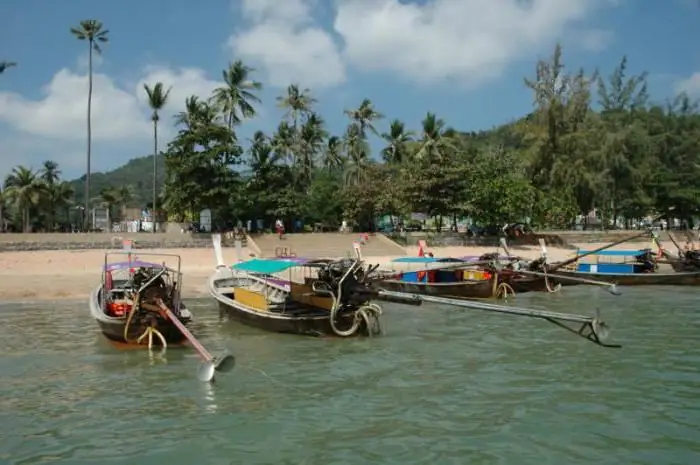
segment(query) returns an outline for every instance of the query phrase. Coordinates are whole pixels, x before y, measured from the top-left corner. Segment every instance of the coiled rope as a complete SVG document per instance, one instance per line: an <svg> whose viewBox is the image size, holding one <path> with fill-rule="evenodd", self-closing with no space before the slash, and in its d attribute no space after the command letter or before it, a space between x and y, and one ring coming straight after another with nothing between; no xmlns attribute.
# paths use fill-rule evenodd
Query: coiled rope
<svg viewBox="0 0 700 465"><path fill-rule="evenodd" d="M513 287L509 283L503 282L497 285L498 286L495 294L497 298L507 301L509 296L514 297L516 293Z"/></svg>
<svg viewBox="0 0 700 465"><path fill-rule="evenodd" d="M128 343L132 343L141 344L144 339L148 336L148 347L150 351L153 346L153 336L155 335L160 340L162 347L163 352L167 347L167 341L161 332L152 325L149 325L141 335L134 341L129 338L129 330L133 321L133 318L137 311L139 311L141 307L140 302L140 295L136 294L133 305L128 315L123 334L124 340Z"/></svg>

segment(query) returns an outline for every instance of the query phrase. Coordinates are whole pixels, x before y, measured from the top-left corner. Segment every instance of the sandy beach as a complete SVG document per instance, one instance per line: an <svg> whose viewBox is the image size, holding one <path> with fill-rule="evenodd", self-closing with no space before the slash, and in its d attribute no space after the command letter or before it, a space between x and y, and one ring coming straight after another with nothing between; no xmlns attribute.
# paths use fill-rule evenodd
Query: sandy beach
<svg viewBox="0 0 700 465"><path fill-rule="evenodd" d="M56 251L0 252L0 301L27 301L87 298L92 288L99 283L101 266L104 262L104 250L87 250L69 251ZM189 248L185 249L150 250L146 249L134 251L135 255L148 260L147 253L163 253L180 255L182 262L182 270L184 274L183 293L185 297L201 297L206 295L206 281L215 267L215 260L213 248ZM477 255L495 251L492 247L435 247L428 249L436 256L444 257L451 256L455 257ZM368 263L380 264L383 269L407 270L417 265L401 265L390 263L398 256L384 256L380 257L364 257ZM572 256L573 249L548 247L548 256L551 261L559 261ZM540 253L539 247L524 247L512 251L515 255L536 259ZM225 263L234 263L237 258L233 248L223 248ZM640 248L651 246L641 243L621 245L613 248L620 249ZM581 248L589 250L606 245L594 243L579 244ZM418 252L417 247L406 247L407 255L416 256ZM250 252L244 248L243 257L248 258ZM671 244L663 244L671 250L676 250Z"/></svg>

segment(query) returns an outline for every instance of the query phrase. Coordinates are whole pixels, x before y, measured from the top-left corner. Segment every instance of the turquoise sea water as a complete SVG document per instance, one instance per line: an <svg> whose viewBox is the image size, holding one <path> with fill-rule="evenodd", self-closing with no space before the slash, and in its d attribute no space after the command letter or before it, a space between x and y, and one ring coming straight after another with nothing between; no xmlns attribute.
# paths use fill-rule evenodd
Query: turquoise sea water
<svg viewBox="0 0 700 465"><path fill-rule="evenodd" d="M700 464L700 291L690 288L624 289L624 295L616 298L597 288L565 288L560 295L535 294L519 296L518 305L588 313L599 307L613 328L611 339L624 345L622 349L603 349L542 321L435 306L413 307L385 305L386 336L372 339L321 339L270 334L219 319L217 309L208 299L188 301L196 320L193 330L213 353L227 348L237 356L237 367L210 386L196 380L197 356L187 348L172 348L161 357L144 351L119 351L102 339L83 302L0 304L0 464L249 464L429 464L650 464Z"/></svg>

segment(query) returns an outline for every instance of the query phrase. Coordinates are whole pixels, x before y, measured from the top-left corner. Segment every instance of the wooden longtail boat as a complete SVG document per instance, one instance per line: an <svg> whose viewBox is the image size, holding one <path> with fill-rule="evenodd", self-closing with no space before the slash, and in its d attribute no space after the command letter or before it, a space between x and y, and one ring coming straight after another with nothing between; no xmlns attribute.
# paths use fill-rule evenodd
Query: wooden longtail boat
<svg viewBox="0 0 700 465"><path fill-rule="evenodd" d="M192 316L181 300L182 275L180 271L180 256L172 254L139 254L139 258L145 255L158 259L162 259L164 263L148 262L135 258L133 252L110 252L105 254L101 283L92 291L89 301L90 312L105 337L116 342L149 346L159 346L164 347L169 344L182 342L185 337L177 327L160 309L161 304L167 306L182 324L188 324L191 320ZM177 268L170 268L164 264L167 259L177 259ZM110 262L112 256L118 256L120 261Z"/></svg>
<svg viewBox="0 0 700 465"><path fill-rule="evenodd" d="M271 332L311 335L332 335L346 337L357 335L375 335L381 332L380 322L381 308L377 305L369 302L371 297L361 292L368 287L362 283L371 270L364 268L360 259L335 260L312 260L300 258L277 258L273 259L254 259L228 267L220 265L209 280L209 293L218 302L220 309L239 322ZM303 282L293 279L300 273L305 274ZM288 279L279 279L279 273L288 273Z"/></svg>
<svg viewBox="0 0 700 465"><path fill-rule="evenodd" d="M454 298L484 298L504 297L515 292L527 292L534 289L535 279L525 277L522 281L517 280L517 272L505 269L499 272L494 272L490 267L484 268L486 262L479 257L445 258L438 258L426 256L401 257L392 261L393 263L425 265L425 269L408 271L395 274L394 278L384 279L378 284L383 290L423 295L429 295Z"/></svg>
<svg viewBox="0 0 700 465"><path fill-rule="evenodd" d="M592 254L588 251L578 250L577 255L587 254L594 259L594 263L584 263L576 261L573 269L558 269L555 274L563 277L582 278L607 282L625 286L648 285L695 285L700 284L700 270L694 271L668 272L659 272L654 253L649 249L641 249L639 250L605 250ZM601 261L601 257L616 257L618 261L611 262ZM560 280L562 285L568 285L567 280Z"/></svg>

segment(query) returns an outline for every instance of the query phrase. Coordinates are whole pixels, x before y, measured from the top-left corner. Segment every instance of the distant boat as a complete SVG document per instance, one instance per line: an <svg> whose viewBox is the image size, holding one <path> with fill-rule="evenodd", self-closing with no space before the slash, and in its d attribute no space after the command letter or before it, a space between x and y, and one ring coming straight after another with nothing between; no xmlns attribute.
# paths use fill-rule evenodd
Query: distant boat
<svg viewBox="0 0 700 465"><path fill-rule="evenodd" d="M89 310L104 336L116 342L149 346L165 346L169 344L183 342L184 336L180 331L159 309L158 302L162 301L178 318L184 324L190 323L192 316L181 300L182 275L180 271L180 257L172 254L138 254L164 259L177 259L177 268L170 268L161 263L149 262L134 258L134 252L110 252L105 255L101 283L93 289L89 301ZM110 256L118 256L121 261L109 263Z"/></svg>
<svg viewBox="0 0 700 465"><path fill-rule="evenodd" d="M576 260L570 265L569 269L563 268L556 271L557 275L564 277L583 278L613 283L625 286L636 285L700 285L700 270L693 271L659 272L655 255L651 249L639 249L637 250L602 250L594 253L584 250L577 250L577 256L586 254L588 261ZM560 280L563 285L569 284L564 280Z"/></svg>
<svg viewBox="0 0 700 465"><path fill-rule="evenodd" d="M427 256L403 257L393 260L393 263L408 263L425 266L425 269L397 272L396 278L383 280L377 285L383 289L388 291L456 298L485 298L504 297L508 294L535 291L543 291L547 288L543 278L523 276L516 270L505 268L497 271L488 262L495 260L512 261L512 258L504 256L489 256L473 256L440 258Z"/></svg>

